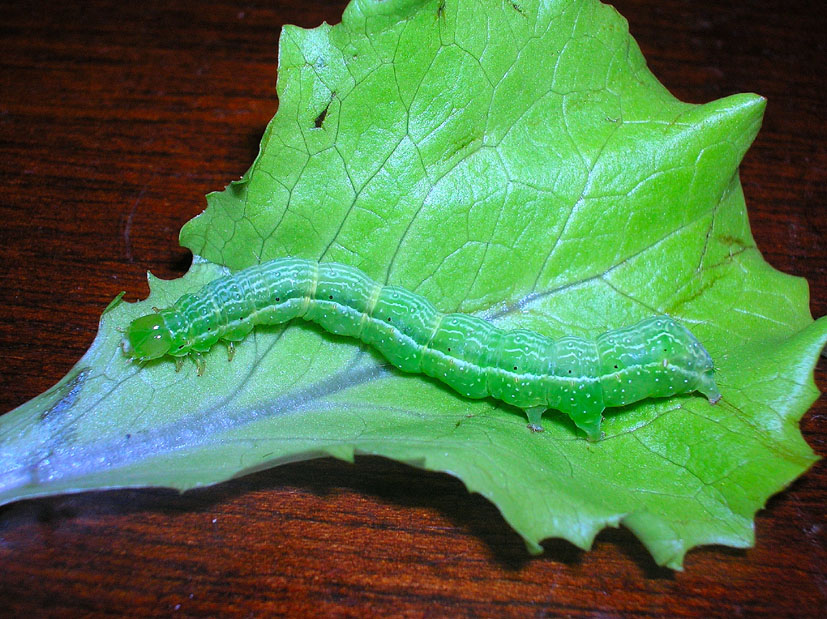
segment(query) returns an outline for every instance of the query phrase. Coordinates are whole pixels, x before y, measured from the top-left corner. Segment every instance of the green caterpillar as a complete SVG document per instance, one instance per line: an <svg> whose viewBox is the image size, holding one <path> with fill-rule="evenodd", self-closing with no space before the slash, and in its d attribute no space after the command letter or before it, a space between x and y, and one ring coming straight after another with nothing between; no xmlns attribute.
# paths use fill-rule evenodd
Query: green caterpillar
<svg viewBox="0 0 827 619"><path fill-rule="evenodd" d="M715 404L721 397L714 381L712 359L692 333L667 316L650 317L633 326L605 332L592 341L570 335L555 340L525 329L503 331L483 319L460 313L442 314L426 299L401 287L380 285L352 266L282 257L215 280L196 293L183 295L173 306L133 320L127 328L121 345L125 355L141 362L169 355L180 360L191 355L202 374L204 365L200 355L221 340L231 343L244 339L256 324L280 324L299 317L317 323L331 333L357 338L376 349L395 366L405 372L422 373L440 380L468 398L492 397L525 410L531 430L542 431L540 423L543 412L549 408L565 412L590 439L599 439L603 409L618 407L650 397L664 397L698 391Z"/></svg>

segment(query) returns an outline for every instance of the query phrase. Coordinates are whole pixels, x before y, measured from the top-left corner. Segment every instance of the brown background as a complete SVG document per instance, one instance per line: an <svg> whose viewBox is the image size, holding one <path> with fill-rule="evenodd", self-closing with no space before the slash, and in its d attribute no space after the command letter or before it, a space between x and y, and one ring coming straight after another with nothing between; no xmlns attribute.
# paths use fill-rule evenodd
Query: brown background
<svg viewBox="0 0 827 619"><path fill-rule="evenodd" d="M757 547L748 551L709 546L689 553L683 574L656 567L640 544L625 530L604 531L589 554L560 541L547 541L545 555L532 559L493 507L453 479L377 459L360 459L356 466L327 460L285 466L184 496L165 490L119 491L23 502L0 508L0 615L94 613L264 615L283 613L444 615L643 614L817 614L827 612L824 516L827 499L827 467L822 461L756 517ZM11 409L49 387L67 371L92 342L100 312L121 289L130 301L146 295L145 269L167 278L181 275L191 257L176 244L179 227L204 207L203 195L238 177L253 159L261 133L277 107L274 91L278 29L285 22L311 27L323 21L338 22L345 2L208 2L99 0L84 2L3 2L0 6L0 291L0 411ZM813 314L827 315L825 184L827 177L824 32L827 26L821 1L754 1L626 0L618 2L656 75L682 100L704 102L740 91L754 91L769 97L764 127L741 167L756 242L773 266L811 281ZM802 420L803 434L818 453L826 455L823 398ZM827 388L823 360L815 378Z"/></svg>

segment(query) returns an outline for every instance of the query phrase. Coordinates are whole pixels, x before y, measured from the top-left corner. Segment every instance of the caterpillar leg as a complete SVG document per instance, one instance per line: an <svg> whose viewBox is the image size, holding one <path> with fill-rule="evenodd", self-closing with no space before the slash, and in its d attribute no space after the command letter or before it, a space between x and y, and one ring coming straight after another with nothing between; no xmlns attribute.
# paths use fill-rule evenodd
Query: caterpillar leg
<svg viewBox="0 0 827 619"><path fill-rule="evenodd" d="M227 346L228 362L231 362L233 360L235 352L235 347L233 342L229 341L228 343L227 341Z"/></svg>
<svg viewBox="0 0 827 619"><path fill-rule="evenodd" d="M527 428L533 432L543 432L544 429L540 423L542 415L546 408L547 407L541 405L539 406L532 407L524 409L529 421Z"/></svg>
<svg viewBox="0 0 827 619"><path fill-rule="evenodd" d="M175 370L176 372L180 372L181 368L183 367L184 361L184 357L176 357L175 360Z"/></svg>
<svg viewBox="0 0 827 619"><path fill-rule="evenodd" d="M586 434L587 441L592 442L597 442L603 439L603 433L601 430L602 416L602 412L586 411L579 414L570 415L578 428Z"/></svg>
<svg viewBox="0 0 827 619"><path fill-rule="evenodd" d="M703 376L700 384L697 389L698 391L708 398L709 403L713 405L721 400L722 396L715 383L711 377Z"/></svg>
<svg viewBox="0 0 827 619"><path fill-rule="evenodd" d="M203 356L198 352L191 352L190 356L195 364L197 369L197 375L201 377L204 373L206 366Z"/></svg>

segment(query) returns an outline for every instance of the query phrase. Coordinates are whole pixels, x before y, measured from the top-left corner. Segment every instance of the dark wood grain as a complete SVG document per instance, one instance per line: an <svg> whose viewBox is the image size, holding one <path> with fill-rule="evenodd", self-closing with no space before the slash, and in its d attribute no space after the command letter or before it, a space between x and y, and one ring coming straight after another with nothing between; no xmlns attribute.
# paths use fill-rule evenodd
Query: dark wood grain
<svg viewBox="0 0 827 619"><path fill-rule="evenodd" d="M154 614L211 615L468 615L824 615L827 611L827 562L824 515L827 507L827 468L822 461L756 517L757 547L748 551L709 546L689 553L683 574L657 568L641 545L625 530L604 531L589 554L560 541L547 542L545 555L532 559L493 507L453 479L377 459L360 459L355 466L325 460L286 466L186 495L160 490L106 492L23 502L0 508L0 615ZM0 252L3 301L0 305L0 411L9 410L49 387L71 367L92 341L100 312L121 289L130 301L146 295L145 269L167 278L183 273L190 255L176 244L179 227L206 206L202 195L238 177L254 158L261 133L277 107L274 86L279 27L286 22L307 26L339 21L344 2L106 1L69 2L0 2ZM681 99L700 103L740 91L755 91L769 98L764 127L741 168L756 243L773 266L810 280L814 315L827 315L827 146L824 66L826 21L822 2L627 0L615 4L627 18L655 74ZM801 422L805 438L824 456L827 403L822 398ZM827 368L822 361L815 378L827 388Z"/></svg>

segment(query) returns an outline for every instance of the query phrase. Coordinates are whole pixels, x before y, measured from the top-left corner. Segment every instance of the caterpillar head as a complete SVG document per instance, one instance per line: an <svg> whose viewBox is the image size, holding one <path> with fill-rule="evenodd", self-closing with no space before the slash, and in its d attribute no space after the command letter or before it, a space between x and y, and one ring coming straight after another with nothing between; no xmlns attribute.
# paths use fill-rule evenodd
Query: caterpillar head
<svg viewBox="0 0 827 619"><path fill-rule="evenodd" d="M145 361L161 357L169 352L172 341L172 334L166 326L163 318L158 314L150 314L135 319L127 328L121 346L125 355L138 360Z"/></svg>

